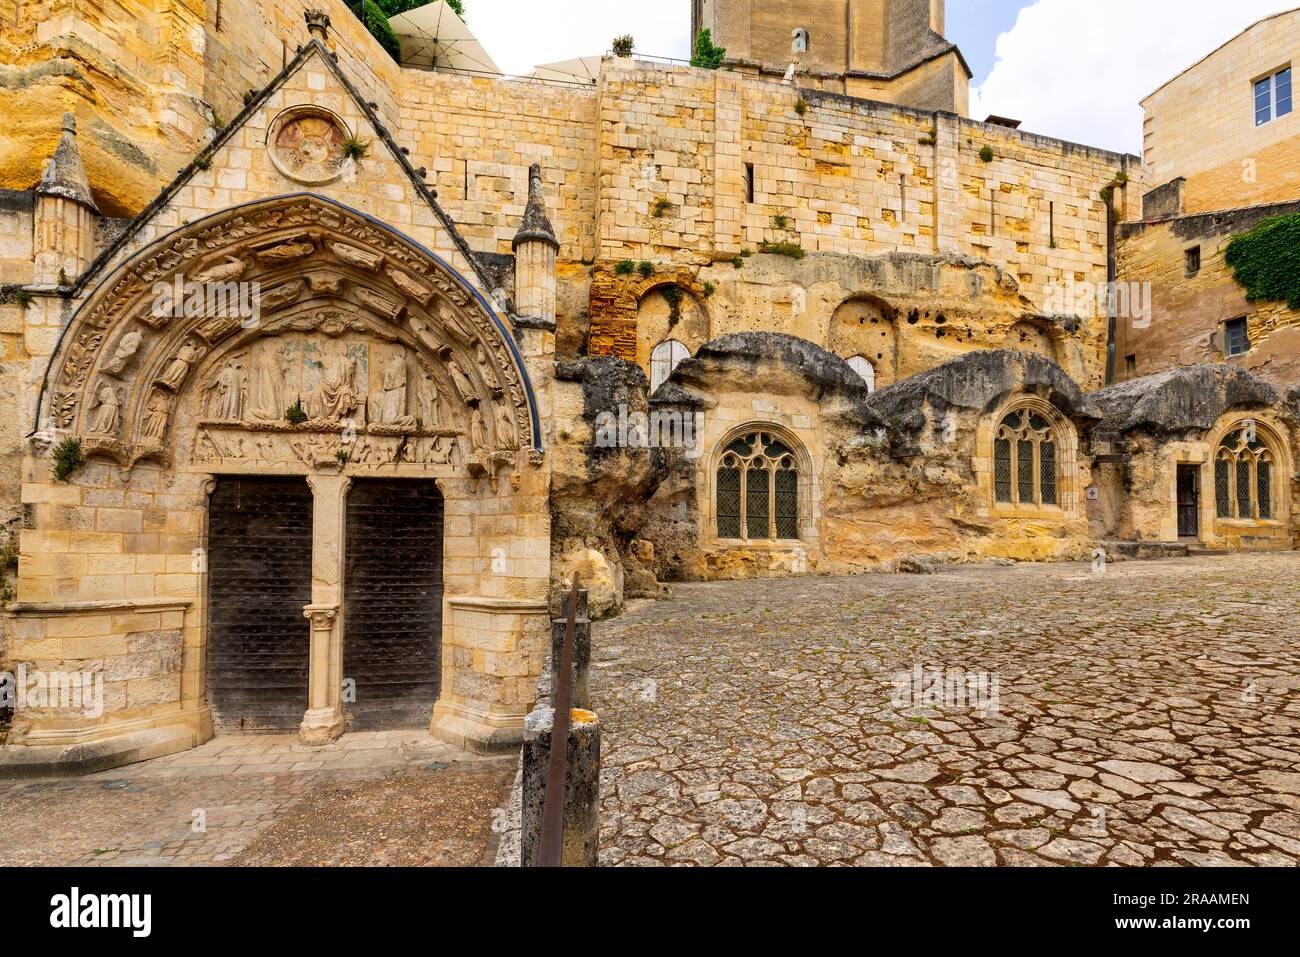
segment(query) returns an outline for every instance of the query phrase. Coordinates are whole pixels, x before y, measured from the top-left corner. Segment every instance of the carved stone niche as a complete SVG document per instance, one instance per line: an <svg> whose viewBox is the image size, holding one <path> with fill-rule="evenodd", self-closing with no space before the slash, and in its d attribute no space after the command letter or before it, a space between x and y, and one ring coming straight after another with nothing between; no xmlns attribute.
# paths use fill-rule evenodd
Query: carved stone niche
<svg viewBox="0 0 1300 957"><path fill-rule="evenodd" d="M309 185L320 185L339 179L354 166L354 161L346 155L344 145L351 135L343 121L333 112L315 105L299 105L289 107L276 116L268 129L267 148L273 164L282 175L296 182Z"/></svg>

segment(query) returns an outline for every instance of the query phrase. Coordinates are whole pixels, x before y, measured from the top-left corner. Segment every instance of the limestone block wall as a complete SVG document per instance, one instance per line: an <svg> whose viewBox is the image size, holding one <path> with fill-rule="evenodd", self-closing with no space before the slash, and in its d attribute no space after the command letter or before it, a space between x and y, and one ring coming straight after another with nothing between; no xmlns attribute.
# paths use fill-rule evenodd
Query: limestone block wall
<svg viewBox="0 0 1300 957"><path fill-rule="evenodd" d="M1246 232L1266 217L1300 212L1300 203L1294 202L1207 215L1193 215L1162 222L1125 224L1118 233L1117 258L1121 282L1150 283L1152 308L1149 322L1135 324L1131 318L1122 318L1117 327L1116 382L1194 363L1226 361L1250 370L1285 391L1300 380L1300 313L1283 302L1249 301L1223 258L1232 236ZM1246 317L1251 350L1243 355L1224 358L1224 322ZM1194 275L1188 272L1187 251L1199 247L1201 267ZM1134 356L1135 368L1129 369L1126 359Z"/></svg>
<svg viewBox="0 0 1300 957"><path fill-rule="evenodd" d="M795 242L809 250L864 255L891 250L964 253L996 262L1018 277L1034 302L1045 300L1049 285L1069 279L1101 283L1106 280L1106 207L1101 192L1119 178L1120 206L1125 209L1137 163L1131 158L980 123L794 88L780 83L718 72L652 67L632 61L610 61L602 72L598 258L700 263L733 257L764 242ZM990 163L980 159L985 146L994 151Z"/></svg>
<svg viewBox="0 0 1300 957"><path fill-rule="evenodd" d="M1293 200L1300 194L1300 111L1256 127L1253 82L1284 67L1300 65L1300 10L1293 10L1264 19L1173 79L1142 101L1146 114L1144 128L1144 159L1150 184L1154 187L1181 176L1187 179L1187 213Z"/></svg>
<svg viewBox="0 0 1300 957"><path fill-rule="evenodd" d="M528 168L533 161L542 165L549 216L565 259L582 260L594 257L594 201L597 185L597 88L466 77L416 70L401 71L401 135L420 165L427 165L440 200L476 251L509 253L528 199Z"/></svg>
<svg viewBox="0 0 1300 957"><path fill-rule="evenodd" d="M33 245L35 197L33 192L1 190L0 195L0 285L11 283L29 283L32 278L34 254Z"/></svg>

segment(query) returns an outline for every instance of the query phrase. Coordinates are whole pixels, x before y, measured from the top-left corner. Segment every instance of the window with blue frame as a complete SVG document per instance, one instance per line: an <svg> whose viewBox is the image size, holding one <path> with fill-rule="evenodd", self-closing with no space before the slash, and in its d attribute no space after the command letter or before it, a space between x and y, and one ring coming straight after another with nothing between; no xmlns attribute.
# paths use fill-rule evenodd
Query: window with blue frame
<svg viewBox="0 0 1300 957"><path fill-rule="evenodd" d="M1292 89L1292 69L1288 67L1255 83L1255 112L1256 126L1260 126L1291 113L1293 108Z"/></svg>

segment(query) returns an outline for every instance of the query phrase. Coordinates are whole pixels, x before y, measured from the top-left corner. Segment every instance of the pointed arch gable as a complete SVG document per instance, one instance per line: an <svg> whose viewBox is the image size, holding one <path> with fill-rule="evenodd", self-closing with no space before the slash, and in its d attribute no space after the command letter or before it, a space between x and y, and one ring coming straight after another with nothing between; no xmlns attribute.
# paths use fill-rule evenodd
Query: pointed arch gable
<svg viewBox="0 0 1300 957"><path fill-rule="evenodd" d="M37 425L78 434L91 450L129 463L145 457L166 458L173 414L180 402L210 370L213 360L270 335L319 330L334 340L349 330L412 352L407 371L438 381L432 388L463 401L467 438L497 451L541 448L536 398L522 357L504 322L481 292L452 266L418 242L369 215L315 193L293 193L228 208L166 234L134 254L101 280L64 329L42 382ZM402 415L390 400L387 425L417 419L408 397ZM191 310L188 282L201 289L203 301ZM174 293L160 310L159 302L168 287L187 301L178 305ZM254 288L258 291L255 326L248 309ZM228 297L232 291L242 298L232 311ZM358 417L365 422L373 409L362 408Z"/></svg>

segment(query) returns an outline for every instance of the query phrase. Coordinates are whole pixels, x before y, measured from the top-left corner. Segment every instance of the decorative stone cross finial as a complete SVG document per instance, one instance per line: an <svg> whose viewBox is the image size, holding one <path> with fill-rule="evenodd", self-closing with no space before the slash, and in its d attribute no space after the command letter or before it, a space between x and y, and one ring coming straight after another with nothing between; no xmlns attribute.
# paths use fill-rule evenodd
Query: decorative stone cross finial
<svg viewBox="0 0 1300 957"><path fill-rule="evenodd" d="M310 35L324 42L327 38L327 31L331 24L328 14L322 10L308 9L304 14Z"/></svg>

